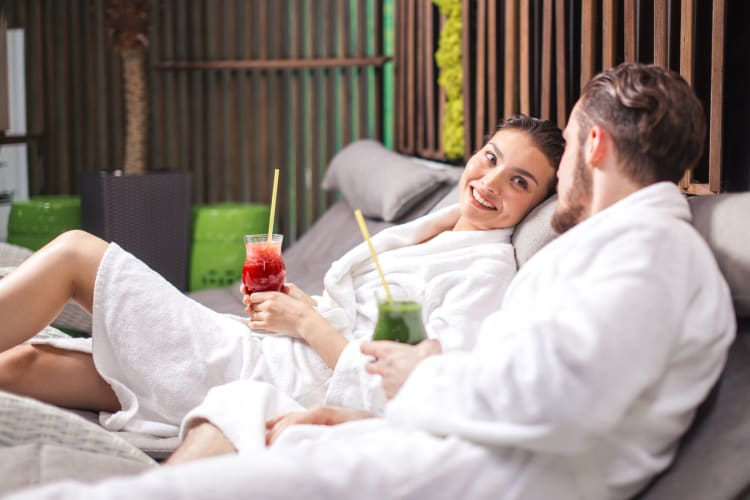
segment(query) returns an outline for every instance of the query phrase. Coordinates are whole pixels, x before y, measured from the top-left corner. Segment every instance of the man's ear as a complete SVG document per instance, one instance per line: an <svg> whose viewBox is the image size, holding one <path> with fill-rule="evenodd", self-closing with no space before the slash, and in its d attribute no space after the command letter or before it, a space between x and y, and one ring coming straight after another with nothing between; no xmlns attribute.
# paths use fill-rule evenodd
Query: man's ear
<svg viewBox="0 0 750 500"><path fill-rule="evenodd" d="M598 125L593 125L590 130L587 137L585 154L587 163L595 167L600 165L606 155L610 142L610 137L607 131L602 127Z"/></svg>

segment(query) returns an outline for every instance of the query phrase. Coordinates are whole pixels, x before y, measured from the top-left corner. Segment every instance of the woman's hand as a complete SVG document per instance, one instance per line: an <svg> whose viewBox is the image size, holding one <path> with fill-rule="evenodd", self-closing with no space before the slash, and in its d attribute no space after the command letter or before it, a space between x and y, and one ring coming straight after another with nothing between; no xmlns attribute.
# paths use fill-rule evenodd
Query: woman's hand
<svg viewBox="0 0 750 500"><path fill-rule="evenodd" d="M391 341L374 341L364 342L361 346L361 352L376 358L365 366L368 373L381 375L382 379L382 386L388 399L392 399L397 393L410 374L419 362L428 357L442 352L440 342L434 339L428 339L415 346Z"/></svg>
<svg viewBox="0 0 750 500"><path fill-rule="evenodd" d="M303 338L302 331L303 322L309 321L318 314L308 302L302 299L295 298L282 292L257 292L243 297L243 303L247 304L246 311L250 316L248 323L252 329L276 333L280 333L299 338Z"/></svg>
<svg viewBox="0 0 750 500"><path fill-rule="evenodd" d="M316 301L293 283L287 283L282 287L282 292L290 296L291 297L305 302L312 307L316 307L317 305Z"/></svg>
<svg viewBox="0 0 750 500"><path fill-rule="evenodd" d="M373 418L372 414L363 411L337 407L317 406L305 412L294 412L281 415L266 422L266 445L269 446L273 444L281 433L287 428L293 425L309 424L318 425L335 425L346 422L360 419Z"/></svg>
<svg viewBox="0 0 750 500"><path fill-rule="evenodd" d="M247 306L245 310L250 316L248 324L253 330L280 333L306 341L320 356L330 369L334 369L343 350L348 342L338 331L334 329L322 315L315 309L317 302L294 284L286 283L281 292L258 292L248 296L244 283L240 286L243 297L243 303Z"/></svg>

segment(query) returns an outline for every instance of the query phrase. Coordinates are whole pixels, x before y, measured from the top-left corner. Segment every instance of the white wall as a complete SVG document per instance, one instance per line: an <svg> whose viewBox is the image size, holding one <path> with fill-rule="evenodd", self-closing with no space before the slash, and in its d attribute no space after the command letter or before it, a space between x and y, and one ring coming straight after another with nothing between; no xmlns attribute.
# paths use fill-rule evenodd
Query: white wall
<svg viewBox="0 0 750 500"><path fill-rule="evenodd" d="M11 200L21 200L28 199L28 167L27 144L3 145L0 149L0 241L5 241L7 237L7 223ZM27 132L26 117L24 48L24 31L20 29L10 29L8 33L8 59L10 128L6 135L23 135Z"/></svg>

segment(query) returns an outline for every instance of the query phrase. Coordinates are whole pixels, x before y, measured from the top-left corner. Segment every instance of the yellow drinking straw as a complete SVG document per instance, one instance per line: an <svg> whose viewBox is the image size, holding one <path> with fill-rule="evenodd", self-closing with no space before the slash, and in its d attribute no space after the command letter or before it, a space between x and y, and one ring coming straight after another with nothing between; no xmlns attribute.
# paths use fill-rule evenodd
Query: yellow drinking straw
<svg viewBox="0 0 750 500"><path fill-rule="evenodd" d="M389 303L393 300L390 290L385 278L376 253L374 248L371 242L369 233L362 214L361 210L357 209L354 213L356 219L358 223L363 237L367 244L373 260L380 277L382 283Z"/></svg>
<svg viewBox="0 0 750 500"><path fill-rule="evenodd" d="M270 211L270 216L268 234L268 238L267 242L271 244L272 238L273 228L274 222L277 193L279 173L279 169L274 169L274 174L272 195Z"/></svg>

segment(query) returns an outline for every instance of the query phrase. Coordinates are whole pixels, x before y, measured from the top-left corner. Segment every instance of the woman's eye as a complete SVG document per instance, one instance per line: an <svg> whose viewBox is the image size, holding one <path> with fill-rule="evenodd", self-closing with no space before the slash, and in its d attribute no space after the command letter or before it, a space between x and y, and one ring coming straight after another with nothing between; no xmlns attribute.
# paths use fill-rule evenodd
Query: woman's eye
<svg viewBox="0 0 750 500"><path fill-rule="evenodd" d="M493 154L495 153L487 152L486 155L486 157L493 165L496 164L496 156Z"/></svg>
<svg viewBox="0 0 750 500"><path fill-rule="evenodd" d="M528 189L528 183L523 177L515 176L511 179L512 182L525 190Z"/></svg>

